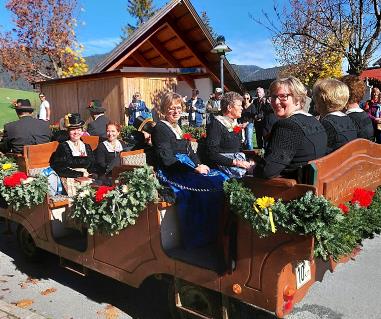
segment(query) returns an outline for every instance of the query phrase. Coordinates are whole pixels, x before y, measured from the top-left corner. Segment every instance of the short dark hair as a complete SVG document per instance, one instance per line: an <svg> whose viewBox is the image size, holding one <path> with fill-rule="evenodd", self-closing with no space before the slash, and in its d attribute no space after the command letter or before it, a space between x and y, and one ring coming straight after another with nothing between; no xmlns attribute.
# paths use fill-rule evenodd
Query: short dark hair
<svg viewBox="0 0 381 319"><path fill-rule="evenodd" d="M341 81L347 85L349 89L349 98L348 103L360 103L364 96L366 88L364 81L359 77L354 75L347 75L343 77L342 76Z"/></svg>

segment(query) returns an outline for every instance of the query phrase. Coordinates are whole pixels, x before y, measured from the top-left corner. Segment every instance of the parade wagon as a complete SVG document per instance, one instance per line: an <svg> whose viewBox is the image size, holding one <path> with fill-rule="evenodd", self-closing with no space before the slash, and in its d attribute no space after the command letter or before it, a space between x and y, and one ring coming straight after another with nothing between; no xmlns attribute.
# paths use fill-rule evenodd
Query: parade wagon
<svg viewBox="0 0 381 319"><path fill-rule="evenodd" d="M17 224L17 236L21 249L27 257L34 258L39 249L58 255L63 266L85 274L88 268L137 288L147 279L154 276L169 281L169 302L174 317L223 318L241 318L243 309L252 306L271 312L280 318L291 312L295 304L302 300L314 282L322 280L326 271L333 271L337 263L348 261L358 253L362 238L371 237L381 229L377 219L381 220L381 200L379 192L373 193L381 183L381 146L365 140L358 139L349 143L332 154L311 162L301 169L297 179L276 178L265 180L248 176L240 183L233 181L225 185L226 205L222 214L218 241L208 246L189 250L182 248L175 204L160 200L151 200L148 189L155 189L155 178L150 168L144 165L146 156L143 151L122 153L122 164L114 174L119 183L116 187L101 193L88 187L78 191L75 198L45 196L42 203L35 205L21 199L17 204L10 202L8 208L0 209L0 215ZM49 165L49 158L57 146L56 142L25 147L23 160L27 175L38 176L40 170ZM333 245L338 238L324 240L305 225L319 226L309 207L323 219L334 216L323 228L330 229L329 224L349 230L350 226L357 229L357 233L352 232L343 246ZM107 210L116 211L113 207L107 205L101 200L109 201L117 205L130 201L129 218L123 227L118 224L111 224ZM78 210L78 204L89 214L105 220L88 220L84 224L72 218ZM36 177L12 186L14 191L17 187L27 187L27 183L36 183ZM9 165L3 160L2 180L6 179L4 169L9 169ZM85 203L92 196L100 196L97 201L93 200L88 208ZM355 202L354 195L358 190L362 195L359 202ZM97 223L108 223L109 227L97 228ZM97 208L102 207L104 216L97 215ZM361 199L370 196L369 202L363 205ZM133 210L142 207L138 212Z"/></svg>

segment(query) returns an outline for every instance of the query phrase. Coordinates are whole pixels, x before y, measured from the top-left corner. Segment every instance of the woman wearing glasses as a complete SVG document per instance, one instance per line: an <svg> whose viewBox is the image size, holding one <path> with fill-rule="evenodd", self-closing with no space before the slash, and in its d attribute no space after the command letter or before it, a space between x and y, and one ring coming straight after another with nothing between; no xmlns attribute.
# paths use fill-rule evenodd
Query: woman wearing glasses
<svg viewBox="0 0 381 319"><path fill-rule="evenodd" d="M152 143L157 159L157 175L161 183L172 188L176 196L176 200L183 245L187 249L203 246L216 241L219 215L222 210L223 204L223 194L222 185L226 176L217 171L210 170L208 166L202 164L193 150L187 136L183 136L183 132L178 124L183 108L183 99L179 94L172 92L168 92L161 98L160 111L164 116L164 120L159 121L153 129L152 138Z"/></svg>
<svg viewBox="0 0 381 319"><path fill-rule="evenodd" d="M271 178L281 175L286 177L295 178L298 169L304 165L309 161L326 155L327 136L324 128L317 119L310 114L303 111L307 92L303 84L296 77L289 77L276 80L272 82L269 89L270 93L271 105L278 120L274 125L272 129L268 144L265 149L265 154L263 159L256 164L254 175L265 178Z"/></svg>

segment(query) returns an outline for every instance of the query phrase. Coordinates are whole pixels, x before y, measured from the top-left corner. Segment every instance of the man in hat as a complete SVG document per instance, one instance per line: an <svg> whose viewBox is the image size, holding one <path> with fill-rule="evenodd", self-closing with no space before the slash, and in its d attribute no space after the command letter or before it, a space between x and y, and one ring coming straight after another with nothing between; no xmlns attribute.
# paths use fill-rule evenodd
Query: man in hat
<svg viewBox="0 0 381 319"><path fill-rule="evenodd" d="M106 139L107 138L106 131L106 126L109 121L109 120L105 115L105 108L101 106L101 102L98 100L92 100L89 105L88 108L92 117L93 121L88 124L87 131L90 135L94 136L98 136L102 139Z"/></svg>
<svg viewBox="0 0 381 319"><path fill-rule="evenodd" d="M222 89L218 87L216 89L215 87L215 92L211 97L207 103L206 108L207 113L206 118L206 123L209 124L211 119L210 118L211 116L219 114L221 109L220 103L222 96Z"/></svg>
<svg viewBox="0 0 381 319"><path fill-rule="evenodd" d="M4 131L2 143L0 146L2 152L22 153L24 145L35 145L49 142L51 137L51 131L47 122L38 120L32 117L33 112L34 110L28 99L18 99L15 106L15 109L18 116L19 120L5 124L4 127Z"/></svg>

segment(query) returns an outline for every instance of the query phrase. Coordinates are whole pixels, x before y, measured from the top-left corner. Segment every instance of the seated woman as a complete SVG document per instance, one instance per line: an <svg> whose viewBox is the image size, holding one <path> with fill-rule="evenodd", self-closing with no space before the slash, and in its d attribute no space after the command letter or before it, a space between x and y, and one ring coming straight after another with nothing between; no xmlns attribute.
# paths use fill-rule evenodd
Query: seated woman
<svg viewBox="0 0 381 319"><path fill-rule="evenodd" d="M252 163L246 161L245 154L241 152L242 132L242 127L238 124L237 119L241 117L242 109L242 103L243 99L241 95L235 92L228 92L221 98L221 111L223 115L213 117L210 123L207 127L206 148L205 152L208 163L212 166L217 168L230 177L241 177L246 174L247 170L251 168Z"/></svg>
<svg viewBox="0 0 381 319"><path fill-rule="evenodd" d="M112 169L120 163L120 152L131 150L133 146L128 146L125 142L118 139L120 135L121 127L120 123L114 122L109 122L106 126L106 133L107 139L99 144L96 150L96 162L98 166L99 179L101 180L103 184L108 185L112 185Z"/></svg>
<svg viewBox="0 0 381 319"><path fill-rule="evenodd" d="M270 134L269 141L265 149L264 158L257 163L254 172L254 176L265 178L271 178L281 175L286 177L295 178L297 169L303 166L309 161L326 155L327 136L323 127L315 117L303 110L307 93L306 89L302 83L295 77L289 77L276 80L272 82L269 89L270 95L271 105L278 120L273 126Z"/></svg>
<svg viewBox="0 0 381 319"><path fill-rule="evenodd" d="M65 116L65 126L68 130L69 138L67 141L60 143L51 159L51 167L60 177L69 196L75 195L74 186L81 182L91 182L90 174L96 173L96 166L95 157L91 148L90 145L86 144L81 141L82 129L84 122L78 113L70 113Z"/></svg>
<svg viewBox="0 0 381 319"><path fill-rule="evenodd" d="M364 81L357 76L351 75L346 75L340 80L349 87L349 99L346 108L346 114L350 117L354 124L356 128L358 138L362 138L370 140L373 140L374 136L374 130L372 122L368 115L359 105L365 94L366 87Z"/></svg>
<svg viewBox="0 0 381 319"><path fill-rule="evenodd" d="M192 149L189 140L183 139L183 134L181 129L178 124L183 108L183 104L182 97L178 94L171 92L167 92L161 99L160 109L165 118L157 123L153 130L152 139L153 146L157 159L157 165L158 177L161 183L172 187L176 195L176 199L183 245L188 249L202 246L216 241L219 220L219 215L222 211L223 203L223 195L222 184L226 177L217 172L211 172L208 166L201 164L197 156Z"/></svg>
<svg viewBox="0 0 381 319"><path fill-rule="evenodd" d="M330 153L352 140L357 139L357 132L355 126L350 118L346 114L342 112L348 102L349 96L349 91L348 86L336 79L324 79L316 82L313 88L313 98L315 102L317 111L320 115L320 121L326 131L328 140L327 143L327 153Z"/></svg>

